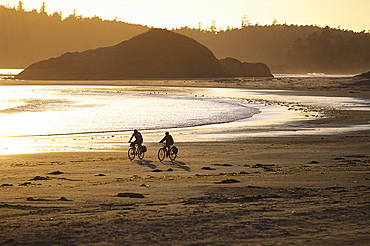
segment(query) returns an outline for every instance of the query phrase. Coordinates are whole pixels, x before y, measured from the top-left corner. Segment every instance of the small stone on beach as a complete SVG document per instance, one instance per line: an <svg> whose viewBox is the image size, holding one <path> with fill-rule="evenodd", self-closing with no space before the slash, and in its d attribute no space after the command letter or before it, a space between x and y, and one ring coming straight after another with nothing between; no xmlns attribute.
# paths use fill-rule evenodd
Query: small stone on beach
<svg viewBox="0 0 370 246"><path fill-rule="evenodd" d="M200 169L207 170L216 170L216 169L209 167L203 167Z"/></svg>
<svg viewBox="0 0 370 246"><path fill-rule="evenodd" d="M40 176L36 176L33 178L29 180L50 180L50 178L48 176L44 177Z"/></svg>
<svg viewBox="0 0 370 246"><path fill-rule="evenodd" d="M312 161L308 164L318 164L320 162L316 161Z"/></svg>
<svg viewBox="0 0 370 246"><path fill-rule="evenodd" d="M241 182L241 181L233 179L225 179L227 180L223 180L219 182L214 182L217 184L232 183L237 183Z"/></svg>
<svg viewBox="0 0 370 246"><path fill-rule="evenodd" d="M71 200L66 198L66 197L62 197L58 200L61 201L73 201Z"/></svg>
<svg viewBox="0 0 370 246"><path fill-rule="evenodd" d="M145 198L145 196L141 194L137 193L119 193L115 196L118 197L122 197L137 198Z"/></svg>
<svg viewBox="0 0 370 246"><path fill-rule="evenodd" d="M65 174L63 172L59 171L54 171L50 173L47 174L56 175Z"/></svg>

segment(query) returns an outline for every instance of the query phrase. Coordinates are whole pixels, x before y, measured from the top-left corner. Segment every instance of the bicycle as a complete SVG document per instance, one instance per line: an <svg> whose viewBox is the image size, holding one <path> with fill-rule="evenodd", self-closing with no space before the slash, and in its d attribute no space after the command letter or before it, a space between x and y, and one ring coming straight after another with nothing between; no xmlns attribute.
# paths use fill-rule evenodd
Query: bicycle
<svg viewBox="0 0 370 246"><path fill-rule="evenodd" d="M161 161L163 161L166 156L170 158L171 161L175 160L177 156L178 150L176 146L172 146L168 149L164 146L158 150L158 159Z"/></svg>
<svg viewBox="0 0 370 246"><path fill-rule="evenodd" d="M134 147L130 147L128 150L128 157L131 161L134 160L135 156L139 156L138 157L141 161L144 157L144 153L146 152L146 148L147 147L143 146L142 145L140 149L138 144L134 144L136 145Z"/></svg>

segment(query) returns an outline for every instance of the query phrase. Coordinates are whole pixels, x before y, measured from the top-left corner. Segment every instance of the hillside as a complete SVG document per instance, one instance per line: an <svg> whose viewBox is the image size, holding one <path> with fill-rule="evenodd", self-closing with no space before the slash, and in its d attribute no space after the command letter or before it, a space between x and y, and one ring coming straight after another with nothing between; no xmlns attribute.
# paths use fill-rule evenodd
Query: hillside
<svg viewBox="0 0 370 246"><path fill-rule="evenodd" d="M59 56L67 52L74 52L117 44L122 41L149 30L149 28L140 25L136 25L115 21L105 21L97 17L91 18L84 18L80 16L72 15L63 20L58 12L50 15L46 13L40 13L35 10L31 12L11 9L0 6L0 68L24 68L35 62L53 57Z"/></svg>
<svg viewBox="0 0 370 246"><path fill-rule="evenodd" d="M254 25L237 29L215 32L185 28L179 29L174 31L192 38L210 49L219 60L228 57L233 57L243 62L261 62L267 64L273 73L304 73L315 72L345 74L357 74L370 70L370 34L364 32L358 33L351 31L311 26L279 25L264 26ZM17 10L0 6L0 68L24 68L35 62L62 55L67 52L79 52L89 49L115 45L123 40L127 40L151 28L117 21L104 21L98 17L86 18L73 14L62 20L60 13L50 14L34 10L30 12L22 10Z"/></svg>
<svg viewBox="0 0 370 246"><path fill-rule="evenodd" d="M177 30L177 32L193 38L210 48L219 59L228 56L234 57L242 61L249 61L266 63L273 73L305 73L314 72L321 73L354 74L370 70L370 34L327 28L323 28L312 26L277 25L273 26L248 26L241 29L236 29L214 33L185 28Z"/></svg>
<svg viewBox="0 0 370 246"><path fill-rule="evenodd" d="M59 57L38 62L31 65L15 78L20 79L47 80L95 80L118 79L147 79L170 78L201 78L247 76L271 77L269 69L263 64L245 64L235 59L229 58L220 62L208 48L191 38L163 29L152 29L116 45L82 52L66 53Z"/></svg>

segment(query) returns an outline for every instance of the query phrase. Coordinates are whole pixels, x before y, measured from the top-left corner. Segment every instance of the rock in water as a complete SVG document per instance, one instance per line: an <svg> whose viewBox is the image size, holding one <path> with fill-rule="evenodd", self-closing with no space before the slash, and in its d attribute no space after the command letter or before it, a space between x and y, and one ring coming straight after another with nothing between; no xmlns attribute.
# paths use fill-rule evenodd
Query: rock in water
<svg viewBox="0 0 370 246"><path fill-rule="evenodd" d="M129 40L120 43L114 46L106 47L80 52L66 53L59 57L38 62L31 65L14 78L16 79L55 80L96 80L129 79L202 78L229 77L241 76L258 77L272 76L265 64L252 64L242 63L236 59L230 58L219 61L208 48L191 38L163 29L152 29L152 30L134 37Z"/></svg>

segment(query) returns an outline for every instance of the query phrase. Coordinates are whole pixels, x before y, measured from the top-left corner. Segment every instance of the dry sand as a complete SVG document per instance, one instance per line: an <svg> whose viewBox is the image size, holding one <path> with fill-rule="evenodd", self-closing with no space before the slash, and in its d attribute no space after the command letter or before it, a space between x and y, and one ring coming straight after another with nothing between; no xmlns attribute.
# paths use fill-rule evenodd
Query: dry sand
<svg viewBox="0 0 370 246"><path fill-rule="evenodd" d="M0 244L7 245L295 245L369 245L370 238L370 129L339 134L280 137L246 138L239 142L211 142L177 143L180 151L177 160L158 162L156 155L159 144L149 143L144 161L129 161L125 149L119 150L64 153L59 152L36 154L0 156ZM256 79L209 82L201 81L149 81L151 85L281 89L294 90L293 94L302 95L348 96L370 99L370 81L353 78L315 78L297 79L283 78L279 79ZM338 117L301 123L311 125L370 124L369 111L341 111ZM139 85L138 81L125 81L109 82L96 81L94 85ZM7 81L7 84L31 84L36 82ZM37 82L43 84L52 82Z"/></svg>

